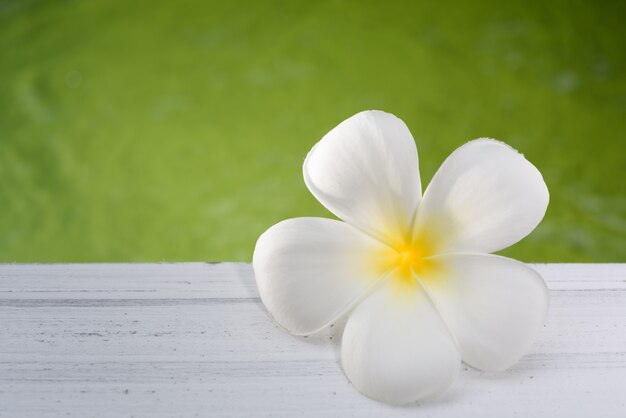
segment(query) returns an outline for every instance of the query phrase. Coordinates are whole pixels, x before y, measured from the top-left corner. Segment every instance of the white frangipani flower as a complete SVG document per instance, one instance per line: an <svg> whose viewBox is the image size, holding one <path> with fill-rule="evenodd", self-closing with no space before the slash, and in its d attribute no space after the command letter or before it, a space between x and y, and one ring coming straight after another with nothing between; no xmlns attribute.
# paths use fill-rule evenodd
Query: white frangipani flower
<svg viewBox="0 0 626 418"><path fill-rule="evenodd" d="M389 403L402 404L441 394L454 382L462 361L483 371L501 371L513 365L529 348L547 313L548 291L539 273L517 261L488 253L507 248L531 232L543 218L550 196L540 173L524 156L502 142L479 138L460 147L447 158L422 196L415 142L405 124L395 116L379 111L365 111L347 119L326 135L309 153L303 165L305 184L323 205L345 222L320 218L295 218L278 223L265 232L257 242L252 262L261 299L277 323L295 335L312 334L350 312L342 339L342 367L353 385L366 396Z"/></svg>

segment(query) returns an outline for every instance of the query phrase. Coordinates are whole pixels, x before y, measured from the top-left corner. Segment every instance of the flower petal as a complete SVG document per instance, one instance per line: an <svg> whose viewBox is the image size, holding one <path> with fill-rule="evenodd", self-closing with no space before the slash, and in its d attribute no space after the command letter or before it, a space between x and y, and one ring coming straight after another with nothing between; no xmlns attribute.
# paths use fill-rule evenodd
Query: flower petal
<svg viewBox="0 0 626 418"><path fill-rule="evenodd" d="M459 344L463 361L476 368L486 371L500 371L508 368L518 361L529 349L546 316L549 300L548 290L540 275L533 269L517 261L496 255L478 254L448 254L431 258L442 267L442 277L420 278L437 308Z"/></svg>
<svg viewBox="0 0 626 418"><path fill-rule="evenodd" d="M349 225L339 221L320 218L296 218L281 222L268 229L257 241L253 257L253 266L257 284L262 301L276 321L290 332L297 335L311 334L335 320L354 304L382 275L384 266L382 262L377 262L378 257L387 257L390 250L378 241L371 238Z"/></svg>
<svg viewBox="0 0 626 418"><path fill-rule="evenodd" d="M401 237L410 229L416 208L421 197L421 189L416 145L407 127L401 119L381 111L364 111L344 121L322 138L309 153L304 163L303 170L305 182L310 191L323 205L340 218L363 230L384 240Z"/></svg>
<svg viewBox="0 0 626 418"><path fill-rule="evenodd" d="M458 375L461 359L453 338L423 290L417 282L410 286L402 286L398 289L395 277L386 280L350 314L344 332L342 344L342 362L345 373L356 388L365 395L377 400L393 404L404 404L435 396L449 388Z"/></svg>
<svg viewBox="0 0 626 418"><path fill-rule="evenodd" d="M540 172L518 152L504 143L488 139L478 139L461 146L447 158L433 178L424 195L417 218L416 230L433 225L438 225L444 229L449 241L448 252L494 252L512 245L530 233L538 224L544 216L549 200L549 193Z"/></svg>

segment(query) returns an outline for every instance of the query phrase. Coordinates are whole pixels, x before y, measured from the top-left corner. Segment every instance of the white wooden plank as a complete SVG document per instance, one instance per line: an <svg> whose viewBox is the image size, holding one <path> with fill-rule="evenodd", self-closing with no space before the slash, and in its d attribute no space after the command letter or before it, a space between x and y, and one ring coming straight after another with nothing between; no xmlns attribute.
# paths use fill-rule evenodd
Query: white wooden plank
<svg viewBox="0 0 626 418"><path fill-rule="evenodd" d="M464 370L455 386L442 398L419 405L397 408L372 401L355 392L341 371L338 352L342 323L310 338L291 337L271 322L259 300L250 266L242 263L188 264L138 264L0 265L0 416L279 416L378 416L497 417L519 416L626 417L626 264L542 264L534 266L544 275L551 291L552 303L548 321L532 350L516 367L502 374L488 375L470 369Z"/></svg>

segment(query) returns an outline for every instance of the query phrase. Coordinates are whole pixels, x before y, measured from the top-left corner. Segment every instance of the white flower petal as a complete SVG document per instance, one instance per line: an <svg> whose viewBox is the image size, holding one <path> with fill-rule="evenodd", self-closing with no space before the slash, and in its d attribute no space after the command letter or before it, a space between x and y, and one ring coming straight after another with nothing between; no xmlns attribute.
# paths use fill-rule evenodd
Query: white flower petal
<svg viewBox="0 0 626 418"><path fill-rule="evenodd" d="M499 371L507 369L519 360L529 349L542 325L546 315L549 301L548 291L544 282L537 272L522 263L501 256L482 254L450 254L432 257L441 267L441 277L425 278L420 279L426 287L431 298L459 344L463 361L476 368L486 371Z"/></svg>
<svg viewBox="0 0 626 418"><path fill-rule="evenodd" d="M253 256L253 266L257 284L262 301L276 321L290 332L297 335L311 334L335 320L354 304L382 275L383 262L378 263L377 257L383 257L390 249L344 222L320 218L297 218L280 222L269 229L258 239Z"/></svg>
<svg viewBox="0 0 626 418"><path fill-rule="evenodd" d="M304 163L303 170L305 182L312 193L321 203L338 217L367 232L385 240L400 237L410 230L415 210L421 197L421 189L418 166L418 157L415 143L407 127L401 119L381 111L364 111L344 121L322 138L309 153Z"/></svg>
<svg viewBox="0 0 626 418"><path fill-rule="evenodd" d="M448 235L450 252L494 252L512 245L530 233L538 224L544 216L549 200L549 193L540 172L519 153L507 145L498 141L487 139L478 139L461 146L447 158L433 178L424 195L417 218L416 230L429 225L437 225L446 230L438 232Z"/></svg>
<svg viewBox="0 0 626 418"><path fill-rule="evenodd" d="M453 338L417 281L412 286L402 285L397 288L396 277L387 279L350 314L343 336L342 347L342 362L345 373L356 388L365 395L377 400L393 404L404 404L432 397L445 391L457 377L461 359Z"/></svg>

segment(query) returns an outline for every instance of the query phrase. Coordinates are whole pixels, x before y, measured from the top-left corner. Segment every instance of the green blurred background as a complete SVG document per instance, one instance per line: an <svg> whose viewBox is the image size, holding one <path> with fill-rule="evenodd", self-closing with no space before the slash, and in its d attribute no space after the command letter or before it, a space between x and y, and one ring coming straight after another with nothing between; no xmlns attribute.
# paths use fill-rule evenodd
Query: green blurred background
<svg viewBox="0 0 626 418"><path fill-rule="evenodd" d="M542 225L525 240L503 253L527 261L626 262L626 203L624 169L626 161L626 2L504 2L256 1L0 1L0 262L250 260L257 236L276 221L295 216L331 216L310 195L302 181L301 164L310 147L340 121L364 109L382 109L398 115L409 125L419 148L424 185L450 152L472 138L487 136L501 139L523 152L543 173L551 193L551 203Z"/></svg>

